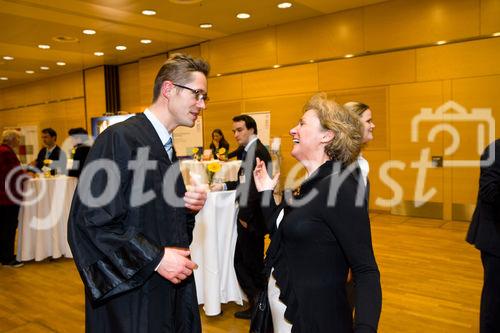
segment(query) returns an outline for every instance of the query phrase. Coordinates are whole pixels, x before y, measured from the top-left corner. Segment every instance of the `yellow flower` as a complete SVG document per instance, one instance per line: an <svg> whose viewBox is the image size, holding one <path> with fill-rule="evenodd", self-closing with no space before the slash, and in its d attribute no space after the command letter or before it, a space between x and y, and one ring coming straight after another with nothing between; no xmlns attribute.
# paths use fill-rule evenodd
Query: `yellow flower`
<svg viewBox="0 0 500 333"><path fill-rule="evenodd" d="M192 149L192 153L195 154L197 154L199 152L199 148L195 147Z"/></svg>
<svg viewBox="0 0 500 333"><path fill-rule="evenodd" d="M223 147L219 149L218 152L220 154L225 154L226 153L226 149Z"/></svg>
<svg viewBox="0 0 500 333"><path fill-rule="evenodd" d="M209 164L208 164L207 168L209 172L215 173L219 172L221 170L222 166L219 162L213 162Z"/></svg>
<svg viewBox="0 0 500 333"><path fill-rule="evenodd" d="M45 159L43 162L44 165L48 165L52 164L53 161L50 159Z"/></svg>
<svg viewBox="0 0 500 333"><path fill-rule="evenodd" d="M76 152L76 148L73 148L71 152L72 154L72 156L74 156Z"/></svg>

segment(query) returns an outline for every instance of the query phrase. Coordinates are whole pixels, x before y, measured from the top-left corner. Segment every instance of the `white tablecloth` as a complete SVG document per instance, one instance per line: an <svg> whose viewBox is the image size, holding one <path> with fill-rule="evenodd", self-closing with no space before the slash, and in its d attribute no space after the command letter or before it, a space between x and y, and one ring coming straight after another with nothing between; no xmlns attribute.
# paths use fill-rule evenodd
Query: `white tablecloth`
<svg viewBox="0 0 500 333"><path fill-rule="evenodd" d="M67 240L67 224L71 203L77 182L77 178L64 176L55 176L57 177L29 179L25 184L25 193L32 194L25 197L24 203L21 207L19 215L18 242L17 260L22 261L33 260L39 261L49 257L58 258L62 256L68 257L72 256Z"/></svg>
<svg viewBox="0 0 500 333"><path fill-rule="evenodd" d="M182 175L184 180L186 184L190 184L190 178L189 171L201 175L201 183L208 183L208 179L207 166L211 163L215 161L219 162L222 167L220 171L214 174L213 178L214 182L236 181L238 177L238 171L241 165L242 160L235 160L223 162L215 160L211 161L182 160L180 166Z"/></svg>
<svg viewBox="0 0 500 333"><path fill-rule="evenodd" d="M198 264L199 268L194 273L197 289L198 304L204 304L204 312L210 316L219 314L221 310L221 304L233 301L241 305L244 297L244 293L239 286L233 264L237 233L236 225L237 209L235 202L235 191L226 191L222 192L210 192L205 206L196 216L196 223L193 234L193 241L191 247L191 259Z"/></svg>

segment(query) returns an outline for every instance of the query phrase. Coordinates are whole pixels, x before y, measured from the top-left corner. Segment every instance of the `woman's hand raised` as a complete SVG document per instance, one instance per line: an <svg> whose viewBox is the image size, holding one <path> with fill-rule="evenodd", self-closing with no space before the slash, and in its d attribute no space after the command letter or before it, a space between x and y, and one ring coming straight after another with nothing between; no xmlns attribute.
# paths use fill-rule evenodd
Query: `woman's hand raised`
<svg viewBox="0 0 500 333"><path fill-rule="evenodd" d="M256 186L257 190L260 192L268 190L273 190L277 184L279 179L279 172L271 179L268 174L266 164L257 157L256 160L256 166L253 172L254 179Z"/></svg>

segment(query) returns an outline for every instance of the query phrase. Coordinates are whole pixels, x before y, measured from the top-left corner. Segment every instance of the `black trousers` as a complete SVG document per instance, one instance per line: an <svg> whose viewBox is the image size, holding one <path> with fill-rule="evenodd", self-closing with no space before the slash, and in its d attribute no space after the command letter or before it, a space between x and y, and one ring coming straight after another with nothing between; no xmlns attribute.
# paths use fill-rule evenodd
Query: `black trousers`
<svg viewBox="0 0 500 333"><path fill-rule="evenodd" d="M241 223L237 222L237 229L238 233L235 251L234 261L234 265L237 278L239 284L247 296L252 307L252 305L259 292L263 290L265 286L264 265L264 234L260 231L250 227L247 229L242 226Z"/></svg>
<svg viewBox="0 0 500 333"><path fill-rule="evenodd" d="M7 264L15 259L15 254L14 247L16 231L18 224L18 216L20 207L17 205L0 205L0 219L1 217L0 226L0 262L3 264Z"/></svg>
<svg viewBox="0 0 500 333"><path fill-rule="evenodd" d="M480 333L496 333L500 332L500 258L489 253L481 251L481 256L484 272L484 280L481 298L480 313Z"/></svg>

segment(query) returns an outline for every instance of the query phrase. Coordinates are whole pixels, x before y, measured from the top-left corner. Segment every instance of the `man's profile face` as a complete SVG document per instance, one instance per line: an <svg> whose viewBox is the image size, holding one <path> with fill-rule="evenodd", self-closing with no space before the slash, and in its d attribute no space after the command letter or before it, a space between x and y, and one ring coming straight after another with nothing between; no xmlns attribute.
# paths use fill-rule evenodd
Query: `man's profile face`
<svg viewBox="0 0 500 333"><path fill-rule="evenodd" d="M238 144L242 146L246 146L249 142L250 141L250 137L254 134L254 130L252 129L248 130L244 121L235 121L237 122L233 122L233 127L232 132L233 130L234 137Z"/></svg>
<svg viewBox="0 0 500 333"><path fill-rule="evenodd" d="M53 137L48 134L49 133L42 133L41 138L44 146L49 147L50 147L54 146L56 141L56 137Z"/></svg>
<svg viewBox="0 0 500 333"><path fill-rule="evenodd" d="M204 99L197 99L195 94L191 90L174 86L172 95L169 101L169 108L175 120L177 126L182 126L193 127L197 118L206 106ZM192 72L190 75L192 79L183 85L184 86L194 90L199 90L207 92L207 80L204 74L200 72Z"/></svg>

